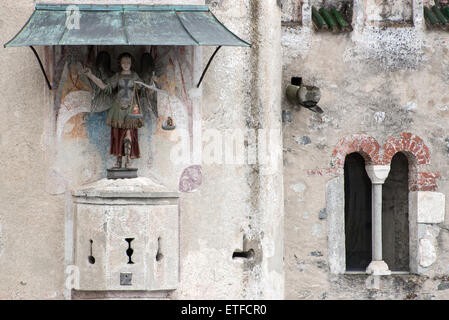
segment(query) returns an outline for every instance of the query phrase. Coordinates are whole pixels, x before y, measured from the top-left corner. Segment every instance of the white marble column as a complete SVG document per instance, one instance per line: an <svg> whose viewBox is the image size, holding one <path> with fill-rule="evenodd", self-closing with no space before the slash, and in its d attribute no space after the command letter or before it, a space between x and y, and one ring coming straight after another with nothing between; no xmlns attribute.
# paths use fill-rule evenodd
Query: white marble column
<svg viewBox="0 0 449 320"><path fill-rule="evenodd" d="M372 260L366 270L367 274L380 275L387 275L392 274L387 265L382 258L382 186L388 176L390 169L390 165L367 165L366 168L367 173L371 180L372 184Z"/></svg>

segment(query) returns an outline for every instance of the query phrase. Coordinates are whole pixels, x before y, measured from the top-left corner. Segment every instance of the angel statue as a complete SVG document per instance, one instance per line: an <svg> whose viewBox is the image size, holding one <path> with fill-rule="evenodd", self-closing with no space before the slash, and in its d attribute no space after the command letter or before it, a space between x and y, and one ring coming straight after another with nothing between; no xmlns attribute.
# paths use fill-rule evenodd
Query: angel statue
<svg viewBox="0 0 449 320"><path fill-rule="evenodd" d="M128 53L122 53L118 59L121 71L104 81L92 73L88 67L81 72L90 79L101 91L101 93L111 97L111 103L106 120L106 124L111 127L110 150L110 154L117 157L117 161L113 168L118 169L122 167L122 157L125 157L124 168L130 168L130 159L139 158L140 154L137 129L142 127L144 123L143 117L140 108L138 88L144 84L138 74L132 70L133 57Z"/></svg>
<svg viewBox="0 0 449 320"><path fill-rule="evenodd" d="M145 84L153 85L157 85L158 79L155 74L156 67L153 59L151 53L145 52L141 58L141 67L142 71L141 76ZM156 118L158 117L157 102L157 96L156 91L147 88L142 91L142 100L141 98L142 105L143 110L151 110Z"/></svg>

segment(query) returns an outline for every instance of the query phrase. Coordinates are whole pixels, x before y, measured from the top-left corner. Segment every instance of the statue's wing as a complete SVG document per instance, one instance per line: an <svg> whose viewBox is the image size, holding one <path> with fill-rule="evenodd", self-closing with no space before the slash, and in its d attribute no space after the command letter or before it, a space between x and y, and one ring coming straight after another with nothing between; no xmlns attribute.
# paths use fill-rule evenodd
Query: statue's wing
<svg viewBox="0 0 449 320"><path fill-rule="evenodd" d="M93 89L92 92L92 99L91 112L99 113L109 109L111 107L113 99L112 95L102 90L91 80L90 81ZM111 69L111 58L109 53L105 51L101 51L97 56L93 73L96 77L100 79L105 83L111 78L114 74Z"/></svg>

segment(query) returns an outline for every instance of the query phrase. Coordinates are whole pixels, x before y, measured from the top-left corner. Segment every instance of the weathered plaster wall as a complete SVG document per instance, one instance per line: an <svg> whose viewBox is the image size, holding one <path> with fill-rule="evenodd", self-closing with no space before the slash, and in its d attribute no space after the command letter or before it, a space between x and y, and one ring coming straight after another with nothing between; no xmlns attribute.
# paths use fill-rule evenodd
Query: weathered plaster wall
<svg viewBox="0 0 449 320"><path fill-rule="evenodd" d="M45 82L32 52L28 48L6 49L2 46L0 50L1 88L0 117L5 125L1 133L0 200L1 204L0 215L1 232L0 243L0 267L2 271L0 277L0 299L21 299L38 298L51 299L63 297L64 270L64 195L53 196L45 192L46 171L48 167L43 136L46 115L45 100ZM31 1L3 1L0 5L1 44L6 43L15 32L20 29L33 10Z"/></svg>
<svg viewBox="0 0 449 320"><path fill-rule="evenodd" d="M175 299L282 298L284 294L283 259L283 198L280 107L281 96L280 87L281 80L280 9L276 1L240 1L224 0L206 2L221 21L235 33L253 44L253 48L222 48L213 63L200 89L194 88L214 48L174 49L167 54L171 59L167 63L167 90L172 88L178 101L161 101L161 115L165 117L169 103L176 110L177 130L170 132L160 131L160 122L152 119L140 134L144 158L137 161L141 174L150 177L172 189L182 192L180 202L180 284L177 291L155 295ZM103 127L104 115L88 113L89 89L76 90L73 97L79 104L64 100L64 105L56 104L46 88L44 79L32 53L28 48L1 48L2 86L1 116L9 126L0 135L2 166L0 226L0 298L64 298L69 296L65 289L64 266L70 263L71 242L66 242L71 235L71 198L69 193L72 188L105 177L104 169L112 164L113 160L102 155L108 148L108 128ZM191 157L187 163L173 163L171 156L180 134L187 133L188 146L193 147L198 141L207 146L211 131L224 135L227 130L273 130L269 152L271 162L267 164L258 162L237 164L204 162L195 149L186 152ZM0 4L0 23L4 44L22 27L33 10L34 1L22 0ZM46 62L47 73L54 76L64 65L64 55L56 54L49 49L39 48L39 52ZM256 252L253 260L233 259L233 252L251 248ZM127 297L127 294L97 294L78 293L77 297ZM107 3L132 3L161 4L165 1L108 1ZM204 4L206 1L169 1L170 4ZM133 298L155 296L141 292L132 294ZM83 53L73 47L72 54L82 57ZM61 3L65 1L38 1L42 3ZM253 137L246 137L249 146ZM79 3L87 3L92 1L69 1Z"/></svg>
<svg viewBox="0 0 449 320"><path fill-rule="evenodd" d="M244 164L221 163L203 164L203 184L197 192L185 194L181 202L184 213L181 218L182 231L181 236L181 289L173 293L176 298L201 298L206 296L226 299L230 297L279 299L283 297L282 246L282 205L282 178L280 174L280 152L274 163L279 166L274 172L261 176L263 164L248 165L246 152ZM226 131L241 130L250 145L252 140L246 134L249 129L280 129L280 92L272 89L277 87L280 80L280 27L279 23L280 12L275 1L241 1L223 0L219 1L206 1L217 16L229 29L253 44L253 49L237 48L223 48L215 59L203 83L202 133L207 145L210 138L210 130L218 130L218 134L223 137ZM242 259L232 259L233 251L244 251L244 237L249 247L255 250L254 260L246 262ZM213 48L205 48L203 66L213 52ZM280 143L273 145L273 153L280 149Z"/></svg>
<svg viewBox="0 0 449 320"><path fill-rule="evenodd" d="M354 0L353 33L343 34L313 33L310 19L311 1L303 0L301 26L284 26L281 31L279 1L257 1L208 0L204 1L171 1L170 4L208 4L220 20L239 36L253 44L253 48L223 48L217 56L199 90L190 90L188 95L194 102L190 120L179 122L180 128L200 128L194 135L210 138L210 130L217 130L222 137L226 130L273 129L273 141L280 140L280 107L292 110L293 122L282 125L283 141L271 144L272 160L271 167L259 162L249 164L203 163L194 157L186 166L164 166L176 137L169 133L152 136L152 158L145 162L145 172L181 191L180 231L180 286L168 298L274 298L315 299L338 298L449 299L449 222L419 225L416 232L425 238L425 260L429 262L435 248L436 261L422 270L424 275L397 275L378 279L360 275L336 275L329 272L329 262L333 253L328 251L328 231L333 226L326 212L326 184L334 184L339 173L332 161L335 148L344 137L363 134L379 141L380 157L388 150L382 145L408 131L424 140L430 155L421 165L420 178L443 194L449 192L448 177L449 137L444 134L449 113L449 98L446 94L449 52L447 48L448 33L424 30L420 0L404 1L406 7L391 6L391 15L384 15L391 21L408 20L412 12L414 25L385 28L377 28L378 15L389 8L372 7L382 2ZM68 185L52 183L51 169L58 161L53 158L51 111L44 80L30 50L25 48L0 48L0 65L2 72L0 113L8 127L0 133L1 163L0 260L0 298L64 298L64 221L69 197L63 195ZM321 117L304 109L294 109L279 91L279 82L285 87L293 76L302 76L306 84L318 85L322 90L321 106L325 112ZM34 3L30 0L0 3L0 24L3 44L12 37L32 12ZM191 89L214 48L202 48L179 63L195 61L196 68L179 67L189 72ZM94 151L86 144L86 159L69 159L78 163L78 169L66 174L74 184L87 182L84 168L91 169L90 163L98 164ZM63 126L66 140L81 132L83 119L74 117ZM233 251L255 249L253 260L232 259ZM283 143L284 167L280 166L280 149ZM285 278L282 263L282 252L285 256ZM285 197L285 229L282 229ZM137 1L153 4L163 1ZM251 146L252 136L244 138ZM49 186L64 192L51 192ZM96 171L105 169L103 161Z"/></svg>
<svg viewBox="0 0 449 320"><path fill-rule="evenodd" d="M329 270L329 260L335 252L328 252L328 229L337 227L326 216L326 184L340 174L331 161L337 152L340 139L354 135L364 135L373 137L380 143L379 154L382 158L384 143L391 137L399 139L402 132L411 132L421 138L428 147L430 155L430 163L423 161L422 170L441 173L441 178L437 179L438 192L446 194L449 188L446 173L449 169L447 140L445 129L447 125L449 96L446 94L449 52L447 48L448 33L424 30L421 9L414 10L414 27L382 28L373 27L366 20L366 1L354 0L353 32L346 34L314 33L307 24L310 14L310 2L305 0L303 6L303 27L284 26L282 35L283 61L283 89L289 84L291 76L301 76L306 84L315 85L321 88L322 97L319 104L325 113L321 116L304 109L296 109L284 98L281 108L292 110L292 122L284 123L285 254L286 299L325 299L330 298L363 299L380 298L403 299L447 299L448 249L447 214L445 222L430 227L439 231L435 235L437 261L421 276L398 276L382 277L380 284L365 275L330 275ZM414 8L421 8L421 1L413 1ZM379 285L381 290L372 290Z"/></svg>

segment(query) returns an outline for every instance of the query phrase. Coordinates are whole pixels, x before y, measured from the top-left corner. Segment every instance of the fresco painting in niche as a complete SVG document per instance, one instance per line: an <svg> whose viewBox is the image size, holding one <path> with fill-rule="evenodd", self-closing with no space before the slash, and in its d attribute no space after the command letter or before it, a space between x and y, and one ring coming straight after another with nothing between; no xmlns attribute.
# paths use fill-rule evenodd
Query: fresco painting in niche
<svg viewBox="0 0 449 320"><path fill-rule="evenodd" d="M140 143L140 158L133 161L133 166L138 167L142 175L158 176L163 180L164 176L154 171L154 144L153 137L158 136L166 139L170 132L162 130L162 124L170 116L179 128L188 129L192 140L193 121L192 116L193 104L190 90L194 87L193 70L193 50L182 47L113 47L107 46L85 47L60 47L53 50L53 82L58 85L53 92L54 108L54 156L49 175L50 193L59 194L74 186L95 181L104 177L106 169L119 162L109 155L111 130L106 124L112 97L99 88L85 73L87 67L91 70L92 75L104 82L120 70L120 65L115 62L120 54L128 51L132 57L133 70L143 83L156 86L163 91L159 92L145 88L139 88L142 121L146 124L137 131L137 138Z"/></svg>
<svg viewBox="0 0 449 320"><path fill-rule="evenodd" d="M386 0L367 0L366 4L366 8L367 20L370 24L370 25L383 27L383 26L388 27L413 25L412 24L413 19L412 14L412 0L400 0L396 1Z"/></svg>

